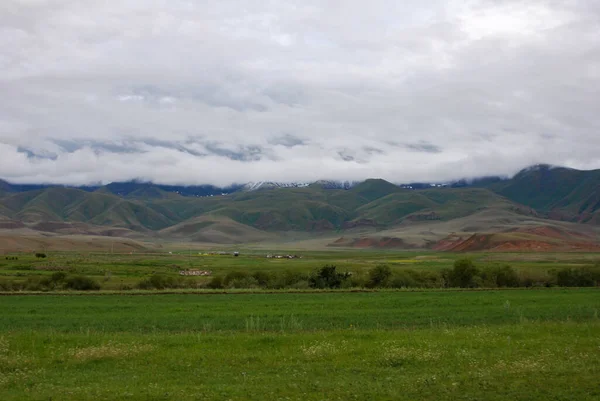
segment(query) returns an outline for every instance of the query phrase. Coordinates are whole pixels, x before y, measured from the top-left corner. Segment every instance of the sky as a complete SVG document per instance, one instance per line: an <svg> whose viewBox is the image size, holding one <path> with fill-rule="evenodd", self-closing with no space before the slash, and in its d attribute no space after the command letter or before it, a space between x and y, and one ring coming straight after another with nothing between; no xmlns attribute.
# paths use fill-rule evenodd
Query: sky
<svg viewBox="0 0 600 401"><path fill-rule="evenodd" d="M0 178L17 183L95 184L137 179L165 184L228 184L263 181L296 182L382 178L396 183L445 181L491 175L509 175L538 162L581 169L600 169L600 2L589 0L369 0L243 0L1 0L0 13Z"/></svg>

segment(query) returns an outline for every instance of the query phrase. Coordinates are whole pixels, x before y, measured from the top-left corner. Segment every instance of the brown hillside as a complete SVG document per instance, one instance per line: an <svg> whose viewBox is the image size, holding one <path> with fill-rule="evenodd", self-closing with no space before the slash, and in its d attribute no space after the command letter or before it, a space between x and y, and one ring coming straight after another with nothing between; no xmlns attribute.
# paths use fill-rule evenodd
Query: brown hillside
<svg viewBox="0 0 600 401"><path fill-rule="evenodd" d="M342 237L332 243L328 244L328 246L333 247L355 248L362 249L408 249L415 247L409 244L408 244L400 238L390 237L372 237L350 238Z"/></svg>
<svg viewBox="0 0 600 401"><path fill-rule="evenodd" d="M28 235L0 234L0 253L17 252L60 251L79 251L102 252L114 251L115 252L134 252L146 250L145 246L136 241L124 238L111 238L92 236L56 236Z"/></svg>
<svg viewBox="0 0 600 401"><path fill-rule="evenodd" d="M544 252L553 251L600 251L600 244L591 236L561 228L545 226L538 227L524 227L501 233L476 233L466 237L453 234L440 241L433 246L433 250L456 252L499 251L519 252L524 251Z"/></svg>

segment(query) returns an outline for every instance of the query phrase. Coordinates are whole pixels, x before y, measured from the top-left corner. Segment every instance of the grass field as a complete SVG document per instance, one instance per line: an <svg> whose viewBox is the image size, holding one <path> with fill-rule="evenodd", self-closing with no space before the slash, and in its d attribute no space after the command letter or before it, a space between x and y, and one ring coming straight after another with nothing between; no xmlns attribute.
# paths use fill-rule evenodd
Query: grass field
<svg viewBox="0 0 600 401"><path fill-rule="evenodd" d="M206 254L201 250L144 254L76 253L49 253L45 259L29 254L9 254L0 260L0 282L42 280L59 272L90 277L102 285L101 292L62 291L45 293L11 291L0 294L0 400L377 400L549 400L595 400L600 398L600 292L599 287L459 290L451 289L365 291L361 289L330 291L288 288L269 292L262 288L209 290L201 286L212 277L188 277L200 287L168 289L169 294L154 290L129 290L155 274L178 278L180 269L211 270L213 278L234 272L279 274L287 272L307 274L329 264L362 278L377 265L386 264L398 275L407 269L421 273L449 270L457 259L471 258L478 267L511 265L518 273L542 276L555 269L594 266L600 255L589 253L482 253L466 254L384 251L347 251L296 252L301 259L266 258L267 252L241 249L241 256Z"/></svg>
<svg viewBox="0 0 600 401"><path fill-rule="evenodd" d="M534 290L276 294L150 295L10 296L0 297L0 399L5 400L277 400L383 399L468 400L594 400L600 397L598 382L600 371L600 294L597 289L538 289Z"/></svg>

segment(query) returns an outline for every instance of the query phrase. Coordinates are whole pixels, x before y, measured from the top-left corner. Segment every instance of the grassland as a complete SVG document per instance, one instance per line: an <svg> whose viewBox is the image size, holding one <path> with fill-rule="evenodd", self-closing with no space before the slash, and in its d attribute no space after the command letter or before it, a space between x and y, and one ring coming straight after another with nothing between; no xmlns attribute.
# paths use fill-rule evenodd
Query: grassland
<svg viewBox="0 0 600 401"><path fill-rule="evenodd" d="M310 293L246 294L196 294L131 296L122 295L40 296L10 296L1 298L3 309L0 324L6 330L37 330L50 329L62 332L79 332L89 330L104 332L190 331L244 331L250 326L257 330L276 331L290 327L305 330L337 330L352 327L359 329L411 329L427 327L447 327L477 325L517 324L526 321L584 321L596 319L600 310L600 292L596 289L542 289L536 290L388 292L340 293L332 292Z"/></svg>
<svg viewBox="0 0 600 401"><path fill-rule="evenodd" d="M541 289L533 290L472 292L466 291L289 294L152 295L12 296L0 298L0 399L5 400L119 400L284 399L299 400L338 399L454 400L458 399L593 400L600 396L597 380L600 369L600 299L597 289L576 290Z"/></svg>
<svg viewBox="0 0 600 401"><path fill-rule="evenodd" d="M211 270L214 277L233 273L308 273L328 264L362 277L377 265L386 264L394 271L437 272L451 267L457 259L471 258L478 267L510 264L518 273L543 275L555 269L596 265L600 255L589 253L480 253L466 254L383 251L353 251L299 252L297 259L266 258L267 252L241 248L241 256L208 254L202 249L149 254L71 253L50 252L45 259L29 254L9 254L0 260L0 281L43 279L59 272L89 276L102 284L101 292L7 292L0 295L0 400L306 400L393 400L594 400L600 398L600 290L596 288L554 288L454 290L443 289L366 291L362 289L343 289L339 291L236 289L208 290L201 286L211 277L189 277L199 288L169 290L170 295L159 291L124 290L156 274L177 278L180 270L193 269Z"/></svg>

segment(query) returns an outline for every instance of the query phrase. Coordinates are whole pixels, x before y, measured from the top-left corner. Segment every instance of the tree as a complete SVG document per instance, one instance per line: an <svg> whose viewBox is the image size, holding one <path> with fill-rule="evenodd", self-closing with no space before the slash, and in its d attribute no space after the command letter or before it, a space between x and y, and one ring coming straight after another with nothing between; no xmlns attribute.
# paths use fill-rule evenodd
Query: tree
<svg viewBox="0 0 600 401"><path fill-rule="evenodd" d="M388 286L390 279L392 275L392 271L388 265L379 264L369 271L369 278L367 284L368 288L386 287Z"/></svg>
<svg viewBox="0 0 600 401"><path fill-rule="evenodd" d="M449 274L450 286L455 287L467 288L471 288L476 286L475 279L479 273L479 271L470 259L460 259L455 261L454 266L452 270Z"/></svg>
<svg viewBox="0 0 600 401"><path fill-rule="evenodd" d="M340 288L344 280L348 279L350 277L350 273L340 273L336 271L336 266L332 265L326 265L313 274L309 278L309 286L312 288Z"/></svg>

